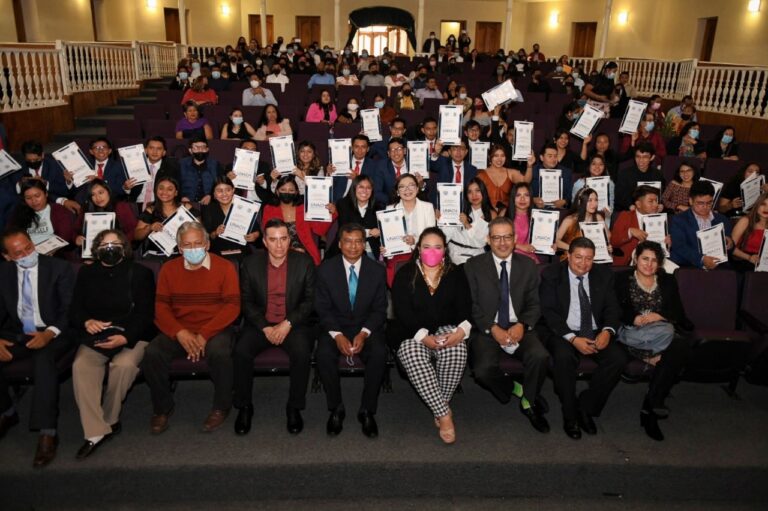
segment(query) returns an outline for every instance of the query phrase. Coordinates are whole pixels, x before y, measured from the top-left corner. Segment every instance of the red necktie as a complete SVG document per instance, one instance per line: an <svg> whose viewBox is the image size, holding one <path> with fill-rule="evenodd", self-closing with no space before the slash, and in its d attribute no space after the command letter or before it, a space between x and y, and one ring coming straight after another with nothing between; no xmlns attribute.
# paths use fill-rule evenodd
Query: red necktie
<svg viewBox="0 0 768 511"><path fill-rule="evenodd" d="M103 163L99 163L98 165L97 163L97 176L99 179L103 179L103 173L104 165Z"/></svg>
<svg viewBox="0 0 768 511"><path fill-rule="evenodd" d="M401 166L395 166L396 174L396 178L399 178L401 174Z"/></svg>
<svg viewBox="0 0 768 511"><path fill-rule="evenodd" d="M355 175L359 175L360 173L360 165L361 163L358 159L356 162L356 165L354 169L354 173Z"/></svg>
<svg viewBox="0 0 768 511"><path fill-rule="evenodd" d="M456 170L455 177L455 181L456 183L460 183L462 182L461 179L462 178L461 173L461 165L457 165L455 166Z"/></svg>
<svg viewBox="0 0 768 511"><path fill-rule="evenodd" d="M430 142L430 154L432 154L434 153L434 149L435 145L434 142Z"/></svg>

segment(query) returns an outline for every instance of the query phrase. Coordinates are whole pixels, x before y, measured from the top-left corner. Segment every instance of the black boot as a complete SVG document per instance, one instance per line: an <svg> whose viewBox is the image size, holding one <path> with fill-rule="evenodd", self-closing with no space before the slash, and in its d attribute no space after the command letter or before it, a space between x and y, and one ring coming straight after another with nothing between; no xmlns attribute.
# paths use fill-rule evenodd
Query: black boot
<svg viewBox="0 0 768 511"><path fill-rule="evenodd" d="M653 409L647 401L645 401L640 415L640 422L646 433L649 437L657 441L664 441L664 436L658 425L659 416L655 413Z"/></svg>

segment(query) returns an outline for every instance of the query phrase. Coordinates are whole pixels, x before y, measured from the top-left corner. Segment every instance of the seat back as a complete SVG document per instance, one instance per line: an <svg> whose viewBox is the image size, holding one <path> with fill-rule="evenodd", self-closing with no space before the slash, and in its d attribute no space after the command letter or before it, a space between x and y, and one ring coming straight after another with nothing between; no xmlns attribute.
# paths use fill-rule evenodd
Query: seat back
<svg viewBox="0 0 768 511"><path fill-rule="evenodd" d="M692 268L680 268L675 274L686 314L698 329L706 329L729 330L735 329L736 323L738 298L737 293L737 276L733 271L729 270L706 271ZM715 292L717 299L713 299Z"/></svg>

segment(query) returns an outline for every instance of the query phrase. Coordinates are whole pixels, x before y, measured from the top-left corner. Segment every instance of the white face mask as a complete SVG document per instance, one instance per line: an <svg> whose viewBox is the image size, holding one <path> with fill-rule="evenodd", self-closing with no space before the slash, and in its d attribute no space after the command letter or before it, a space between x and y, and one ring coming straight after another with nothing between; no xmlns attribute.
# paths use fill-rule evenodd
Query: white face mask
<svg viewBox="0 0 768 511"><path fill-rule="evenodd" d="M467 94L465 93L459 93L459 98L463 100L467 98Z"/></svg>
<svg viewBox="0 0 768 511"><path fill-rule="evenodd" d="M251 80L250 82L250 86L255 89L260 87L260 82L256 80Z"/></svg>
<svg viewBox="0 0 768 511"><path fill-rule="evenodd" d="M350 112L354 112L358 110L359 106L358 104L349 103L347 104L347 108Z"/></svg>

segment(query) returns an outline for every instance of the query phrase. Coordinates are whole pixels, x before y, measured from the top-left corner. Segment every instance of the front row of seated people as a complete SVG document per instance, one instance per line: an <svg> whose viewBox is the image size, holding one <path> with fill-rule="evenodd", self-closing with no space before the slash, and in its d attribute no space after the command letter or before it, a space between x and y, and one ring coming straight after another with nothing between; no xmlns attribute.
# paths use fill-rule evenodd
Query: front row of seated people
<svg viewBox="0 0 768 511"><path fill-rule="evenodd" d="M595 422L632 355L656 366L641 411L641 422L650 438L664 439L657 420L668 414L664 401L685 363L688 345L682 333L692 327L684 313L674 278L663 271L664 253L660 245L645 240L635 246L635 267L617 275L606 266L594 264L595 247L589 239L577 236L569 243L566 259L540 271L530 257L516 252L516 220L502 216L486 223L488 250L457 266L449 255L455 250L444 231L434 226L424 228L415 240L413 255L398 269L391 288L394 319L387 328L387 269L369 255L365 226L347 222L339 230L336 254L317 266L310 255L292 249L289 223L275 216L263 228L264 248L243 260L239 277L234 264L210 252L209 232L199 222L187 222L178 230L177 243L181 255L161 266L156 287L149 269L133 261L129 240L120 230L104 230L93 240L94 264L82 266L76 277L70 263L38 253L27 231L11 228L1 238L5 261L0 267L4 287L0 295L0 438L20 421L2 369L17 360L32 358L35 382L29 427L40 432L33 466L42 468L53 460L57 452L58 358L72 344L79 346L73 367L73 383L85 439L76 456L85 459L121 432L120 405L141 369L152 395L151 432L159 435L169 427L176 404L170 391L169 373L173 360L208 361L214 390L211 408L201 427L208 433L221 427L234 405L238 412L233 427L239 436L250 432L254 410L252 384L254 355L274 346L287 352L290 363L289 395L286 405L287 430L292 434L301 433L312 352L317 339L316 359L329 410L327 434L341 434L346 416L339 377L339 359L359 357L365 365L364 386L356 416L366 437L378 436L376 417L379 390L385 376L388 343L417 392L428 407L443 443L454 443L457 435L450 401L470 358L475 379L503 404L513 401L538 432L549 432L548 404L540 393L550 364L554 367L554 385L562 406L564 432L571 438L596 434ZM586 390L576 394L577 367L581 356L591 357L598 364ZM510 378L499 365L508 354L522 361L524 373L521 383ZM236 336L234 323L242 313L243 323Z"/></svg>

